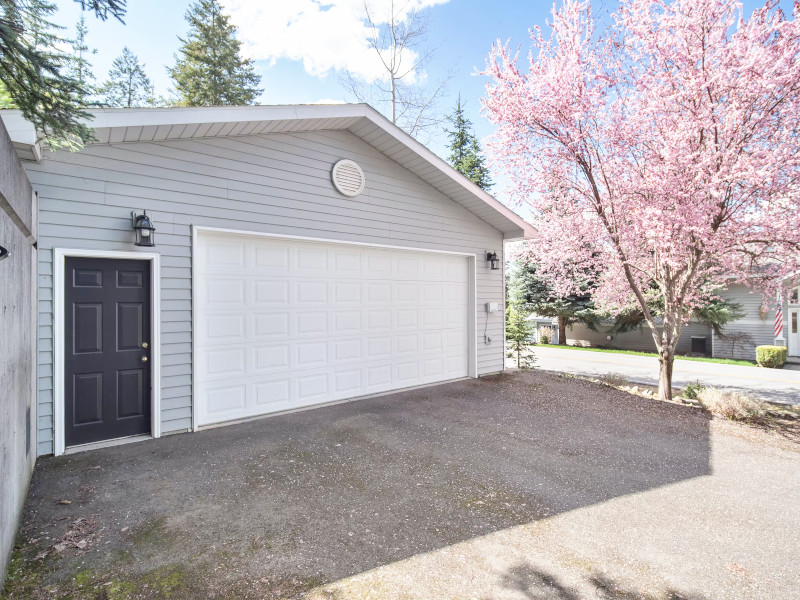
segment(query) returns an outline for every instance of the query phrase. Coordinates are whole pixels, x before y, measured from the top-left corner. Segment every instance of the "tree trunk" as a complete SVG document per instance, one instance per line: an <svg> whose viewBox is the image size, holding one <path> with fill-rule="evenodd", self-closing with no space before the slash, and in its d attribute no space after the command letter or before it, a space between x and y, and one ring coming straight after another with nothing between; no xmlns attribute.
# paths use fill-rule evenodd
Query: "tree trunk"
<svg viewBox="0 0 800 600"><path fill-rule="evenodd" d="M558 316L558 345L567 345L566 334L566 321L564 316Z"/></svg>
<svg viewBox="0 0 800 600"><path fill-rule="evenodd" d="M672 379L674 359L674 349L665 347L659 353L659 381L658 396L660 400L672 400L672 389L671 385Z"/></svg>

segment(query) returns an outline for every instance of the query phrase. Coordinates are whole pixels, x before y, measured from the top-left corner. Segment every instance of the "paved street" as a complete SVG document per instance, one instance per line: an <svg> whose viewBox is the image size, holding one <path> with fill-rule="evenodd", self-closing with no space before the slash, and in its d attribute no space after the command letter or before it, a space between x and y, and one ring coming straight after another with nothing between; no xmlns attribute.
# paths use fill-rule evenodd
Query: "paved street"
<svg viewBox="0 0 800 600"><path fill-rule="evenodd" d="M707 385L734 388L745 390L764 400L793 404L800 404L800 371L784 369L778 370L695 361L675 360L673 386L680 388L697 381ZM598 376L614 373L622 374L632 382L650 385L658 385L658 363L655 357L609 353L536 346L534 352L537 359L536 367L544 370L591 376Z"/></svg>

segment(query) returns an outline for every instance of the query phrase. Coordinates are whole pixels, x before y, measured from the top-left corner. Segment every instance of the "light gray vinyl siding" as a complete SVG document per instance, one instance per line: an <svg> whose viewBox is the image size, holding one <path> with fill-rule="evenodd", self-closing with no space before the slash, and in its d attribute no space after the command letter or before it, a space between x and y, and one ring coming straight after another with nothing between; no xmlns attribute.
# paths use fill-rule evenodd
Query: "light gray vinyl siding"
<svg viewBox="0 0 800 600"><path fill-rule="evenodd" d="M712 335L710 328L696 323L691 323L684 328L677 350L678 354L691 352L691 336L708 336L708 349L714 357L739 359L755 361L755 347L759 345L770 345L774 343L773 329L776 309L771 309L762 316L760 312L764 297L745 285L732 285L719 293L721 297L739 303L745 313L744 317L728 324L723 331L723 335ZM607 334L603 328L598 332L593 332L583 325L576 324L572 330L568 329L567 336L570 343L584 343L594 346L603 346L628 350L647 351L655 351L655 346L648 327L644 327L634 331L613 336L611 341L606 340ZM784 329L788 331L788 311L784 310Z"/></svg>
<svg viewBox="0 0 800 600"><path fill-rule="evenodd" d="M768 311L762 316L760 312L763 301L763 296L744 285L732 285L720 293L722 297L741 304L745 315L742 319L737 320L727 325L724 330L722 336L716 335L714 339L714 357L741 359L755 361L755 347L761 345L771 345L775 343L774 332L774 322L776 313L774 308Z"/></svg>
<svg viewBox="0 0 800 600"><path fill-rule="evenodd" d="M569 344L578 345L597 346L626 350L648 352L656 352L656 347L649 327L644 325L632 331L612 335L612 339L608 340L608 327L600 326L597 331L593 331L581 323L567 328L567 340ZM676 348L677 354L687 354L691 352L691 340L692 336L707 337L706 344L707 352L711 352L711 331L709 327L695 323L690 323L684 326L680 339Z"/></svg>
<svg viewBox="0 0 800 600"><path fill-rule="evenodd" d="M491 271L483 259L486 249L502 255L503 234L346 130L321 132L95 145L76 153L60 152L46 154L42 162L25 164L30 178L40 197L39 282L39 435L41 455L52 452L53 329L52 250L56 248L134 251L130 214L132 209L147 209L157 229L155 250L161 254L162 432L179 431L191 427L192 326L191 319L191 225L470 253L477 254L478 373L485 374L503 370L503 311L489 316L488 333L494 340L490 346L483 343L485 322L484 302L504 302L502 270ZM330 182L330 169L337 160L348 157L359 163L367 176L365 192L353 199L338 194Z"/></svg>

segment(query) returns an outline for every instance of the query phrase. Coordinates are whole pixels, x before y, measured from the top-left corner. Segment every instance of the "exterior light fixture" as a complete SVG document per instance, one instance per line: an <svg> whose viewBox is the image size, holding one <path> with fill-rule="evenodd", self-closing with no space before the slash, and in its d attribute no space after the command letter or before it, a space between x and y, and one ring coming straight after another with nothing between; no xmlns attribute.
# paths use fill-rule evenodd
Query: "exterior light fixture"
<svg viewBox="0 0 800 600"><path fill-rule="evenodd" d="M496 253L497 252L490 252L486 251L486 261L490 263L491 266L491 270L500 270L500 261Z"/></svg>
<svg viewBox="0 0 800 600"><path fill-rule="evenodd" d="M150 247L154 247L155 245L154 236L155 228L144 210L143 214L137 215L135 210L131 213L132 223L132 227L136 235L136 240L134 244L137 246Z"/></svg>
<svg viewBox="0 0 800 600"><path fill-rule="evenodd" d="M4 247L0 246L0 260L2 260L8 257L9 255L9 251Z"/></svg>

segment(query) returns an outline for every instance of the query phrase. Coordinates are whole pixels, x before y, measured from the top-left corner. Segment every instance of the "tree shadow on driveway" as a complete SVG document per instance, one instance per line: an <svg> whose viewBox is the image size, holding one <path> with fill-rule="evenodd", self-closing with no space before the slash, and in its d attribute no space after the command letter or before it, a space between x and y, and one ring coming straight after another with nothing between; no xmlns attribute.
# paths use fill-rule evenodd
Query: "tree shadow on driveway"
<svg viewBox="0 0 800 600"><path fill-rule="evenodd" d="M469 539L618 497L709 474L709 421L703 413L683 407L641 399L604 386L535 372L467 380L183 435L43 460L37 464L20 537L19 572L10 591L43 598L71 592L87 598L184 597L291 598L317 586ZM82 548L64 537L78 519L89 519L88 541Z"/></svg>
<svg viewBox="0 0 800 600"><path fill-rule="evenodd" d="M501 578L499 587L515 592L519 597L528 600L581 600L587 596L562 583L554 576L525 562L521 562L509 569ZM706 600L705 596L695 595L690 595L674 590L667 590L664 594L652 595L636 590L627 587L602 574L593 574L588 577L588 583L592 590L592 597L601 600ZM492 600L490 597L483 600Z"/></svg>

